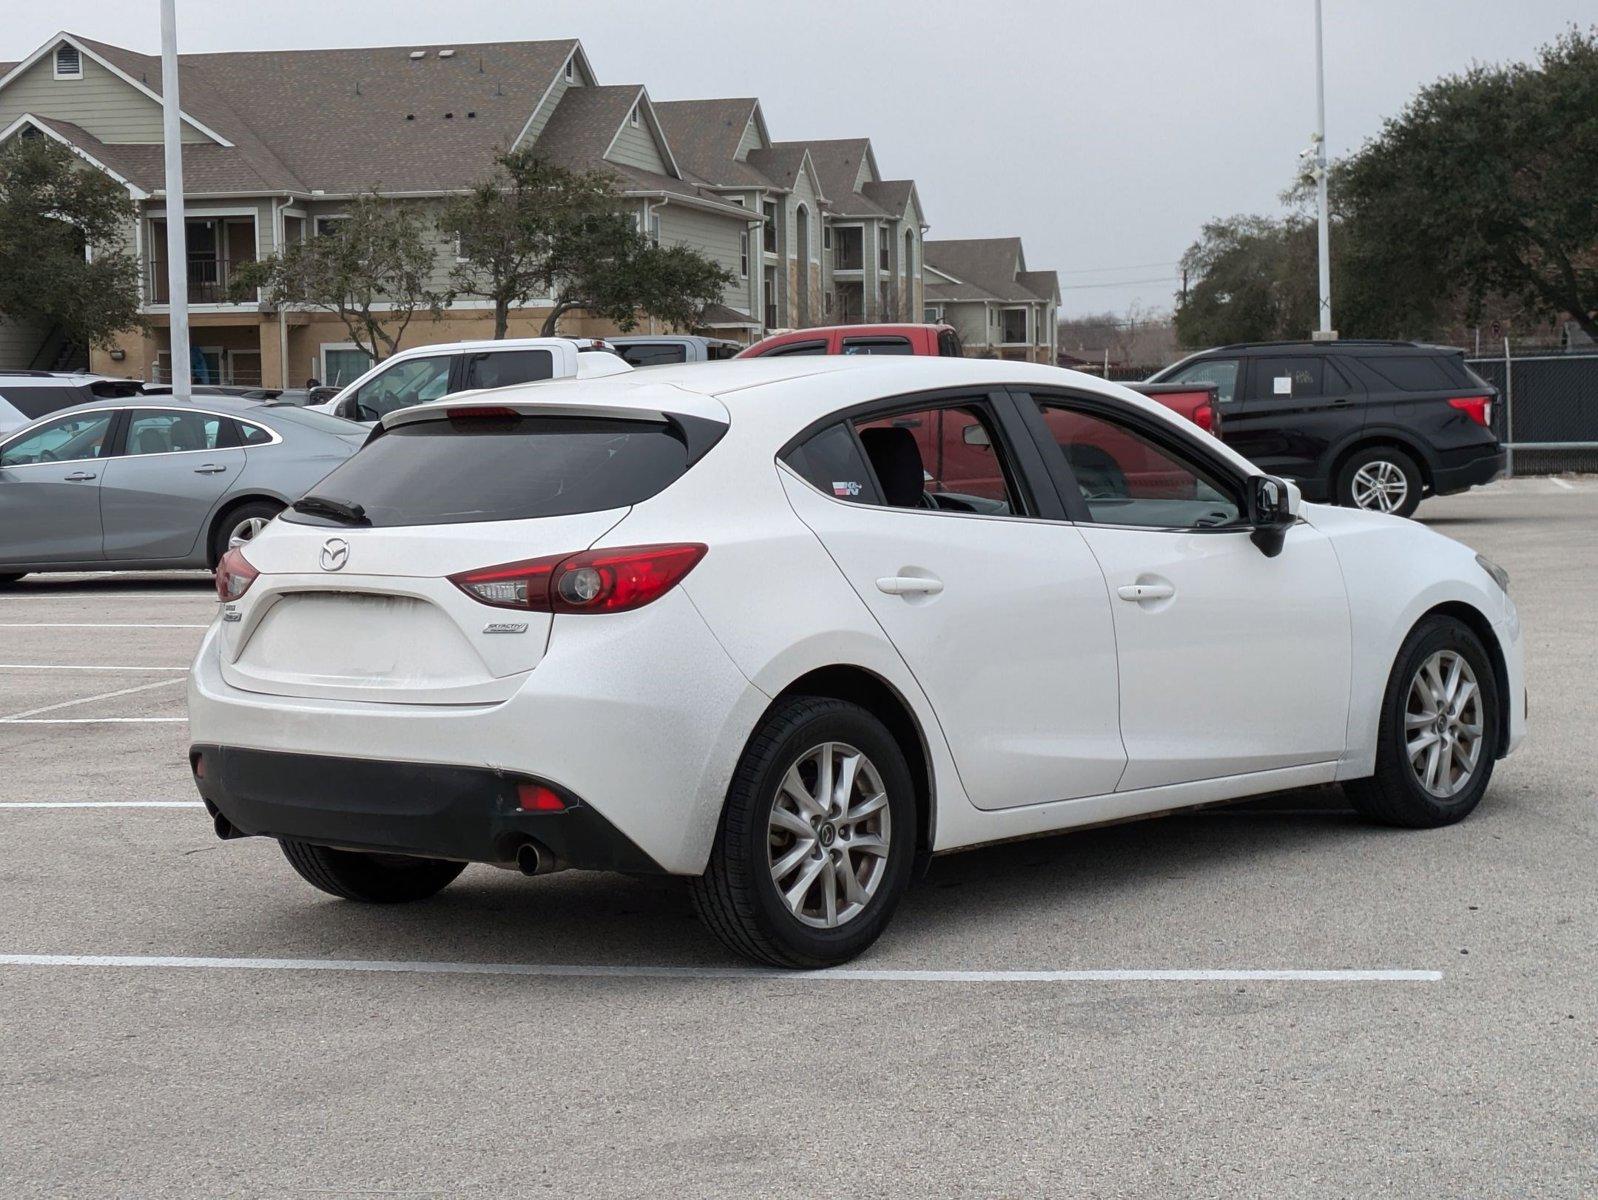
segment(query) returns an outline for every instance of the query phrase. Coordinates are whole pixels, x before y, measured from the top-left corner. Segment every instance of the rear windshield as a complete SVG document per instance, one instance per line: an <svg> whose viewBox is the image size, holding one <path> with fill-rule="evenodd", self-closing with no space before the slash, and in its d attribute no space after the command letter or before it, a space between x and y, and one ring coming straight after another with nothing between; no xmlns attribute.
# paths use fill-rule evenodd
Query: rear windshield
<svg viewBox="0 0 1598 1200"><path fill-rule="evenodd" d="M4 392L6 400L23 415L31 420L40 418L61 409L82 403L93 398L75 386L61 386L7 385Z"/></svg>
<svg viewBox="0 0 1598 1200"><path fill-rule="evenodd" d="M372 525L382 527L514 520L599 511L632 505L655 495L683 475L691 460L683 432L671 424L608 419L511 416L418 421L385 431L315 486L315 495L361 505ZM285 519L306 524L332 524L329 520L290 509Z"/></svg>
<svg viewBox="0 0 1598 1200"><path fill-rule="evenodd" d="M682 363L687 361L687 347L681 344L635 344L621 346L618 352L622 358L634 367Z"/></svg>

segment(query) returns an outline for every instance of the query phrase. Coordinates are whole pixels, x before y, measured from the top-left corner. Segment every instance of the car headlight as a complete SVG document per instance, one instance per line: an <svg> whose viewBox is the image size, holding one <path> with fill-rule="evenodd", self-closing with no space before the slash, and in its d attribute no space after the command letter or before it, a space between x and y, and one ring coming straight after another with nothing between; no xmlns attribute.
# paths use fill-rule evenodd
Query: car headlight
<svg viewBox="0 0 1598 1200"><path fill-rule="evenodd" d="M1509 590L1509 574L1505 569L1479 553L1475 555L1476 561L1486 573L1490 575L1507 596Z"/></svg>

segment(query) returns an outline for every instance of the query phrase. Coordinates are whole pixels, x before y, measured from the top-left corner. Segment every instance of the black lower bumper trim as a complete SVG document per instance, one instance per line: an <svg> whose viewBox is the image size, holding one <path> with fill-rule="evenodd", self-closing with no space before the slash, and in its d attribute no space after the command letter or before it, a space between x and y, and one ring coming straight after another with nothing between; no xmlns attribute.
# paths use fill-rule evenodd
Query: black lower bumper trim
<svg viewBox="0 0 1598 1200"><path fill-rule="evenodd" d="M189 749L196 784L208 807L238 834L278 837L337 847L498 864L514 863L518 849L532 840L542 854L572 867L658 874L664 869L583 800L545 781L488 769L264 751L199 743ZM564 812L528 812L518 806L518 784L542 782L567 803Z"/></svg>
<svg viewBox="0 0 1598 1200"><path fill-rule="evenodd" d="M1433 493L1440 495L1452 494L1493 481L1503 475L1506 467L1506 452L1501 448L1456 465L1440 466L1433 473Z"/></svg>

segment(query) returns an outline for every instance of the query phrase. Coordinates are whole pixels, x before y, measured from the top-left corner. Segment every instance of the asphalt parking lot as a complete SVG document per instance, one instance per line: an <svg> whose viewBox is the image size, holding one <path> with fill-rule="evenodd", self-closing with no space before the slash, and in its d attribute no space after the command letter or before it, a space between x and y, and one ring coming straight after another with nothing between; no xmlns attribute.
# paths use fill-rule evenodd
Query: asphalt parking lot
<svg viewBox="0 0 1598 1200"><path fill-rule="evenodd" d="M855 974L776 978L743 971L699 927L674 883L572 873L531 880L478 866L433 902L403 909L360 908L313 892L265 841L217 842L187 776L182 672L214 608L207 576L32 577L0 597L0 1175L5 1196L1183 1196L1593 1196L1598 1190L1598 834L1592 749L1598 711L1598 478L1522 480L1424 504L1420 518L1506 565L1527 627L1532 731L1471 820L1441 832L1401 833L1361 825L1329 788L939 859ZM1247 972L1377 972L1375 976L1244 978Z"/></svg>

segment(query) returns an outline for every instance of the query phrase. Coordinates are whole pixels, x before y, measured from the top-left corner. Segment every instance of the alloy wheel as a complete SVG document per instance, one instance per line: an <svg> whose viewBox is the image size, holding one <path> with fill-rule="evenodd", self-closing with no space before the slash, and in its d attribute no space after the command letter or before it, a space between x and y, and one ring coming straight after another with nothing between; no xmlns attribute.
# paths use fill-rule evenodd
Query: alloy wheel
<svg viewBox="0 0 1598 1200"><path fill-rule="evenodd" d="M1476 771L1481 756L1484 725L1481 692L1472 667L1459 652L1441 649L1427 658L1414 675L1408 693L1405 714L1406 753L1417 782L1431 795L1444 799L1455 797L1468 786Z"/></svg>
<svg viewBox="0 0 1598 1200"><path fill-rule="evenodd" d="M1351 485L1351 494L1355 506L1370 511L1392 513L1401 509L1408 497L1410 485L1404 471L1394 462L1378 459L1362 465L1354 474Z"/></svg>
<svg viewBox="0 0 1598 1200"><path fill-rule="evenodd" d="M272 518L264 517L250 517L236 524L231 531L228 543L230 549L243 545L254 539L269 522Z"/></svg>
<svg viewBox="0 0 1598 1200"><path fill-rule="evenodd" d="M772 879L787 910L802 923L817 928L833 928L849 922L863 912L886 878L891 834L891 813L879 770L863 752L843 742L826 742L805 751L787 768L774 800L768 824L768 862Z"/></svg>

